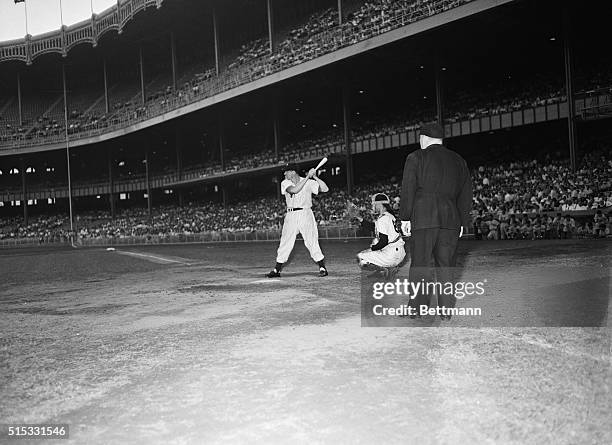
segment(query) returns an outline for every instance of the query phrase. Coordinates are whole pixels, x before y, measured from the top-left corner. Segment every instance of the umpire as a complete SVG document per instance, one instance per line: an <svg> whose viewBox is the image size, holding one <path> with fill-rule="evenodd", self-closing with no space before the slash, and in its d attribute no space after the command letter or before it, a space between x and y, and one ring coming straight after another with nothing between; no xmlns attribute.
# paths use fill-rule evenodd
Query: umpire
<svg viewBox="0 0 612 445"><path fill-rule="evenodd" d="M444 131L442 126L436 123L422 125L420 132L420 149L410 154L406 160L403 175L400 206L400 216L404 233L412 235L410 240L411 264L410 278L411 282L429 281L431 277L431 262L435 265L436 281L443 283L453 282L452 269L455 265L455 256L458 240L467 229L472 200L472 190L470 174L465 160L457 153L448 149L443 146ZM438 307L454 307L456 299L453 294L445 295L442 291L438 297ZM430 295L421 293L410 304L418 309L422 305L430 305ZM450 319L450 315L441 315L441 319Z"/></svg>

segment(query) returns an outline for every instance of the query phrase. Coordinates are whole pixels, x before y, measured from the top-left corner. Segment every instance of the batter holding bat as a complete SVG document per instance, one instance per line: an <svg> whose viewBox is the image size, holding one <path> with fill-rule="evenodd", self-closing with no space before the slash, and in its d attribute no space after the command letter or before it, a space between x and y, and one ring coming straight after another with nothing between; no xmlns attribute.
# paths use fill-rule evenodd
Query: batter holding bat
<svg viewBox="0 0 612 445"><path fill-rule="evenodd" d="M327 162L327 158L323 158L316 168L310 169L305 178L299 176L294 167L288 166L284 172L285 179L281 183L281 194L285 196L287 211L284 220L280 242L277 252L276 264L273 270L266 275L269 278L276 278L281 276L280 272L288 259L293 249L297 235L301 233L306 247L312 258L319 265L319 276L324 277L328 275L324 260L324 256L319 246L317 222L312 211L312 195L316 195L320 192L328 192L330 188L317 175L317 170Z"/></svg>

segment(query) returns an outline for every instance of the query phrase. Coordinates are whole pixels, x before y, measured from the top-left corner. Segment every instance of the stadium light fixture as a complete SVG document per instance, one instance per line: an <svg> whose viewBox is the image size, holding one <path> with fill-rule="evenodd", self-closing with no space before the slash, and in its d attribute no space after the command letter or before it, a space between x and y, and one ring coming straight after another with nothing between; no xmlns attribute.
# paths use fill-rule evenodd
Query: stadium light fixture
<svg viewBox="0 0 612 445"><path fill-rule="evenodd" d="M121 167L125 166L125 162L124 161L120 161L118 164L119 167Z"/></svg>

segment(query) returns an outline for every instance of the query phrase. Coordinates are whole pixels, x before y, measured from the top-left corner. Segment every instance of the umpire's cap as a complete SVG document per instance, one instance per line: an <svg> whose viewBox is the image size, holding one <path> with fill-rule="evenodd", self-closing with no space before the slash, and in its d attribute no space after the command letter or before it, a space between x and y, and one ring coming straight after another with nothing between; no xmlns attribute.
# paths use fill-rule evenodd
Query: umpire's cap
<svg viewBox="0 0 612 445"><path fill-rule="evenodd" d="M444 129L441 125L436 122L424 124L420 127L420 135L424 135L433 138L440 139L444 139Z"/></svg>

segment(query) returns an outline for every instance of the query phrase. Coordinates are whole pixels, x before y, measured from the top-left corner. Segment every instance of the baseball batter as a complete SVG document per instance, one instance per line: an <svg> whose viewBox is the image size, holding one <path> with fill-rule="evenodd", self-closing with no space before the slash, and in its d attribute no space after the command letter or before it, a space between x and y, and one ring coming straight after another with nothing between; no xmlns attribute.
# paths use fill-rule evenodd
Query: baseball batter
<svg viewBox="0 0 612 445"><path fill-rule="evenodd" d="M324 260L324 256L319 246L317 225L312 209L312 195L316 195L320 192L328 192L329 188L321 179L317 177L315 168L310 170L305 178L299 176L294 167L288 167L284 174L285 178L281 183L281 192L285 197L287 208L287 212L284 219L280 243L277 252L276 266L266 276L270 278L279 277L284 264L288 259L294 246L297 235L301 233L306 247L312 258L319 265L319 276L324 277L328 275Z"/></svg>

